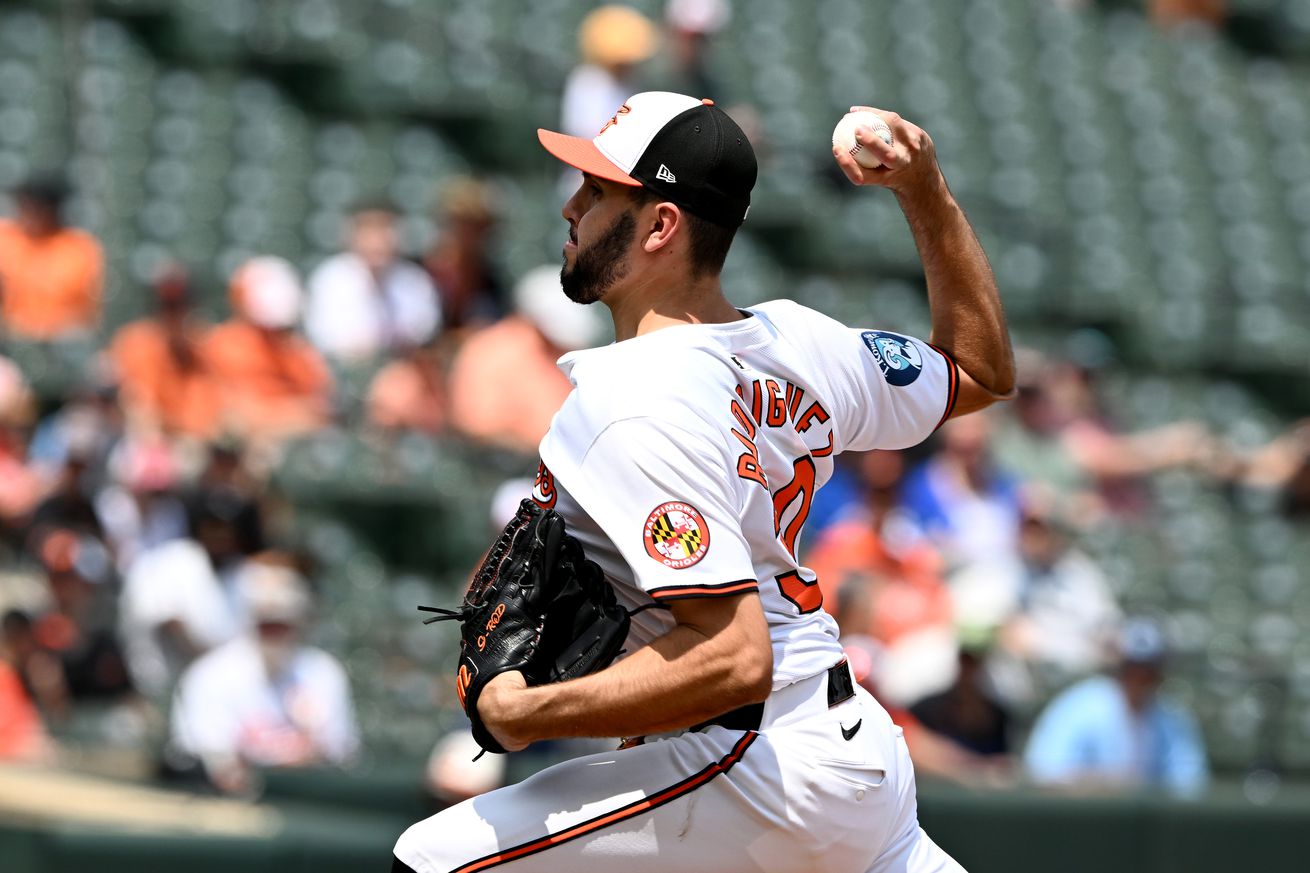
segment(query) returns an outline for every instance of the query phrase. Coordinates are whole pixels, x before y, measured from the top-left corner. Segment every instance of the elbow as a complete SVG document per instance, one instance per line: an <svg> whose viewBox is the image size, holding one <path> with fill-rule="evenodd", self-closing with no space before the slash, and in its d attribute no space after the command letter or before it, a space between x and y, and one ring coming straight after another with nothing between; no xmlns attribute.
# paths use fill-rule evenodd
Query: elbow
<svg viewBox="0 0 1310 873"><path fill-rule="evenodd" d="M742 706L761 702L767 698L772 691L773 677L773 655L771 643L766 639L762 645L758 644L744 647L739 651L735 673L740 699L737 705Z"/></svg>

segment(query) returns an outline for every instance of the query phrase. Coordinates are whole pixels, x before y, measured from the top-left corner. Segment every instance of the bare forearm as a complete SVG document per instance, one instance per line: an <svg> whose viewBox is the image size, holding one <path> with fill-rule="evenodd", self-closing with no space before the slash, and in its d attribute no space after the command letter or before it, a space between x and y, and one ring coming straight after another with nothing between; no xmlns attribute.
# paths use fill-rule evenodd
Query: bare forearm
<svg viewBox="0 0 1310 873"><path fill-rule="evenodd" d="M934 173L926 183L896 193L911 230L925 270L932 324L931 341L951 355L959 367L984 388L1000 398L1010 394L1015 384L1014 359L998 289L985 253L963 211L950 192L940 173Z"/></svg>
<svg viewBox="0 0 1310 873"><path fill-rule="evenodd" d="M679 625L662 637L605 670L576 680L526 689L515 694L504 707L501 725L509 734L524 742L563 737L612 737L642 735L689 727L738 707L761 700L768 694L772 664L743 664L738 644L708 636L696 629Z"/></svg>

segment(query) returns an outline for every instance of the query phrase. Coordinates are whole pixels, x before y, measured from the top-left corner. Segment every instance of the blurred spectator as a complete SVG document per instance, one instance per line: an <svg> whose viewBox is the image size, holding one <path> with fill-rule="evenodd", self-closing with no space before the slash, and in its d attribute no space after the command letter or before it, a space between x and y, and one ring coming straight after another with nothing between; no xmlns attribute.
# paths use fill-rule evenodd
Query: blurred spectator
<svg viewBox="0 0 1310 873"><path fill-rule="evenodd" d="M1226 0L1149 0L1151 20L1161 27L1171 27L1187 24L1205 25L1217 29L1224 25L1226 17Z"/></svg>
<svg viewBox="0 0 1310 873"><path fill-rule="evenodd" d="M387 353L425 343L440 327L437 293L426 271L400 256L395 206L381 201L360 204L351 216L346 250L324 261L309 277L309 303L305 321L307 336L324 355L342 361L372 361Z"/></svg>
<svg viewBox="0 0 1310 873"><path fill-rule="evenodd" d="M0 525L13 526L26 520L43 495L46 487L43 479L29 462L28 433L35 414L35 402L20 370L10 359L0 356Z"/></svg>
<svg viewBox="0 0 1310 873"><path fill-rule="evenodd" d="M500 755L484 755L469 729L460 729L451 732L438 741L428 759L425 775L428 789L443 806L453 805L505 785L507 757Z"/></svg>
<svg viewBox="0 0 1310 873"><path fill-rule="evenodd" d="M496 198L487 183L467 178L457 178L447 183L442 192L439 235L423 260L435 283L440 301L442 325L449 332L493 322L502 316L505 309L505 288L491 256L491 245L498 220Z"/></svg>
<svg viewBox="0 0 1310 873"><path fill-rule="evenodd" d="M940 428L938 449L934 455L907 476L903 492L905 507L939 547L951 566L1010 558L1016 553L1019 523L1019 502L1015 483L996 468L990 453L992 414L982 413L949 420Z"/></svg>
<svg viewBox="0 0 1310 873"><path fill-rule="evenodd" d="M9 336L44 341L86 336L97 327L100 316L104 266L102 249L96 239L85 231L64 226L60 213L67 193L61 182L45 180L28 182L14 191L18 211L14 220L0 219L0 313Z"/></svg>
<svg viewBox="0 0 1310 873"><path fill-rule="evenodd" d="M1019 394L1010 407L1012 414L1001 418L992 441L994 455L1000 468L1028 483L1039 485L1059 499L1065 511L1082 521L1084 527L1108 510L1118 512L1141 511L1146 498L1134 486L1136 477L1202 460L1211 452L1209 435L1198 423L1185 421L1130 434L1117 433L1101 413L1095 391L1094 370L1068 361L1052 362L1030 352L1021 352Z"/></svg>
<svg viewBox="0 0 1310 873"><path fill-rule="evenodd" d="M236 526L227 506L220 502L206 500L195 507L192 525L194 538L173 539L142 553L127 570L120 603L120 633L134 682L143 693L157 699L167 694L183 669L204 652L235 637L242 623L237 600L237 580L244 557Z"/></svg>
<svg viewBox="0 0 1310 873"><path fill-rule="evenodd" d="M1036 670L1042 687L1058 686L1102 667L1105 653L1117 629L1121 614L1108 581L1095 562L1072 544L1070 525L1051 507L1030 499L1023 509L1018 554L972 564L953 577L952 586L958 620L963 626L1000 631L997 648L999 680L1009 698L1023 701L1032 695L1030 670ZM1017 664L1023 672L1006 671Z"/></svg>
<svg viewBox="0 0 1310 873"><path fill-rule="evenodd" d="M571 71L565 83L562 101L562 133L593 139L631 94L641 90L635 86L634 68L652 57L657 49L659 40L657 28L644 15L626 6L606 5L594 10L583 19L579 31L579 45L581 64Z"/></svg>
<svg viewBox="0 0 1310 873"><path fill-rule="evenodd" d="M852 586L864 589L862 596L868 599L867 624L842 627L843 632L867 635L881 643L888 666L880 688L885 698L904 703L945 687L955 670L956 645L950 594L943 581L943 560L912 519L899 507L899 491L905 464L900 452L874 451L858 458L864 502L826 529L805 562L815 572L826 603L836 603Z"/></svg>
<svg viewBox="0 0 1310 873"><path fill-rule="evenodd" d="M385 430L412 431L432 435L440 434L446 429L448 418L448 394L446 386L446 370L443 351L436 342L413 348L399 359L388 364L375 375L368 388L366 404L368 422Z"/></svg>
<svg viewBox="0 0 1310 873"><path fill-rule="evenodd" d="M665 6L665 19L669 36L667 56L671 68L667 90L723 102L725 97L711 71L709 62L710 48L713 39L730 22L732 10L728 0L668 0Z"/></svg>
<svg viewBox="0 0 1310 873"><path fill-rule="evenodd" d="M1159 627L1146 620L1136 619L1126 622L1120 636L1118 669L1113 676L1096 676L1082 681L1056 696L1037 719L1027 745L1024 761L1032 778L1042 784L1091 789L1161 788L1184 795L1203 790L1209 778L1202 738L1190 713L1157 695L1165 667L1165 642Z"/></svg>
<svg viewBox="0 0 1310 873"><path fill-rule="evenodd" d="M107 551L94 539L67 530L55 529L45 535L37 547L54 607L34 620L35 639L40 647L60 662L64 688L70 701L120 701L133 690L121 651L113 633L114 602L109 580L111 567Z"/></svg>
<svg viewBox="0 0 1310 873"><path fill-rule="evenodd" d="M224 553L230 555L253 555L265 549L261 501L266 485L255 479L244 462L239 446L228 441L210 445L207 460L192 487L190 503L200 518L213 516L220 520Z"/></svg>
<svg viewBox="0 0 1310 873"><path fill-rule="evenodd" d="M104 532L93 501L94 485L91 480L96 472L92 448L82 438L77 438L70 445L51 491L36 508L32 515L30 536L39 541L53 528L67 528L79 533L104 539Z"/></svg>
<svg viewBox="0 0 1310 873"><path fill-rule="evenodd" d="M986 646L962 643L959 650L957 676L949 688L919 701L910 708L910 712L924 727L937 733L975 754L986 757L1004 757L1010 752L1010 714L995 698L983 669L986 653Z"/></svg>
<svg viewBox="0 0 1310 873"><path fill-rule="evenodd" d="M266 564L252 567L243 580L243 596L253 625L249 631L200 659L186 671L178 687L172 715L172 739L177 748L200 759L210 780L224 792L241 793L251 789L251 767L295 767L326 763L339 765L347 762L358 749L358 736L347 673L334 656L301 642L310 615L310 595L305 580L288 568Z"/></svg>
<svg viewBox="0 0 1310 873"><path fill-rule="evenodd" d="M332 382L327 366L313 347L294 331L300 315L302 292L296 273L289 263L277 257L258 257L247 262L234 273L230 286L234 318L212 330L205 341L205 354L222 389L225 425L233 432L251 440L273 441L321 426L329 420Z"/></svg>
<svg viewBox="0 0 1310 873"><path fill-rule="evenodd" d="M157 314L124 325L114 336L108 351L119 381L123 408L138 427L206 439L216 436L222 420L221 393L203 353L207 325L192 315L188 276L179 265L173 264L163 269L153 284Z"/></svg>
<svg viewBox="0 0 1310 873"><path fill-rule="evenodd" d="M21 611L9 611L0 622L0 761L9 760L29 761L47 759L52 751L39 712L27 687L26 670L37 652L30 618Z"/></svg>
<svg viewBox="0 0 1310 873"><path fill-rule="evenodd" d="M461 348L451 367L450 383L452 424L473 439L526 453L534 453L551 420L573 387L556 365L556 360L566 352L583 348L595 342L603 327L594 309L574 304L563 295L557 266L541 266L527 273L515 287L515 313L473 334Z"/></svg>
<svg viewBox="0 0 1310 873"><path fill-rule="evenodd" d="M180 482L180 472L173 446L157 433L122 440L109 459L110 482L94 496L94 507L108 541L112 545L117 565L124 573L141 553L171 540L185 537L188 532L187 509L175 492Z"/></svg>
<svg viewBox="0 0 1310 873"><path fill-rule="evenodd" d="M866 635L843 633L841 640L854 680L882 703L897 726L901 729L917 774L975 786L994 784L1001 780L1004 769L923 724L908 710L886 700L883 685L889 677L889 668L882 645ZM864 592L857 589L846 589L841 603L831 605L834 617L843 626L860 624L851 613L867 609L867 602L861 604Z"/></svg>
<svg viewBox="0 0 1310 873"><path fill-rule="evenodd" d="M69 463L81 464L86 475L87 486L93 489L99 485L110 453L123 434L125 425L116 385L103 373L96 371L60 407L40 421L32 436L30 454L33 464L52 479L57 478Z"/></svg>
<svg viewBox="0 0 1310 873"><path fill-rule="evenodd" d="M1295 518L1310 517L1310 419L1304 419L1245 458L1235 457L1227 462L1224 473L1253 488L1280 491L1283 511Z"/></svg>

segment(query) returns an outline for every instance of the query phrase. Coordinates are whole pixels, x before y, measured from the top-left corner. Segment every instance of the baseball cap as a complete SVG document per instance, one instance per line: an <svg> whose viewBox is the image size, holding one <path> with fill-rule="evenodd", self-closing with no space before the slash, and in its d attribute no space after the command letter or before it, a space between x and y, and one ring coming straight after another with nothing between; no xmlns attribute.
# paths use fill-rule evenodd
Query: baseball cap
<svg viewBox="0 0 1310 873"><path fill-rule="evenodd" d="M592 140L539 129L538 138L547 151L565 163L605 180L632 186L644 186L660 196L713 223L731 227L740 226L750 206L750 194L758 175L754 150L742 129L710 100L668 92L644 92L630 97Z"/></svg>
<svg viewBox="0 0 1310 873"><path fill-rule="evenodd" d="M312 604L307 582L293 569L276 565L251 562L243 567L239 577L238 586L250 618L256 623L282 623L300 626L308 616Z"/></svg>
<svg viewBox="0 0 1310 873"><path fill-rule="evenodd" d="M1158 664L1163 661L1167 653L1167 644L1163 633L1158 624L1147 618L1136 617L1125 620L1119 632L1118 649L1122 662L1138 664Z"/></svg>
<svg viewBox="0 0 1310 873"><path fill-rule="evenodd" d="M272 330L288 329L295 326L300 317L302 292L299 278L293 266L283 258L272 256L259 256L246 261L233 275L231 282L235 306L254 324Z"/></svg>

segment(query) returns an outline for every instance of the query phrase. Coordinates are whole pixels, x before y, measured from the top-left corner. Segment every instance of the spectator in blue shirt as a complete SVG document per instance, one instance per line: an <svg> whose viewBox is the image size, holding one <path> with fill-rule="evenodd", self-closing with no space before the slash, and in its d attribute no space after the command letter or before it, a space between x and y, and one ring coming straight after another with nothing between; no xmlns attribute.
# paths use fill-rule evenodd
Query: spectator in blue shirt
<svg viewBox="0 0 1310 873"><path fill-rule="evenodd" d="M1162 634L1156 625L1141 618L1126 622L1120 635L1119 664L1115 675L1093 677L1077 683L1054 698L1038 718L1027 745L1024 761L1031 777L1040 784L1108 788L1158 788L1178 794L1199 794L1209 777L1203 742L1193 717L1180 707L1160 698L1158 691L1163 675L1165 648Z"/></svg>

